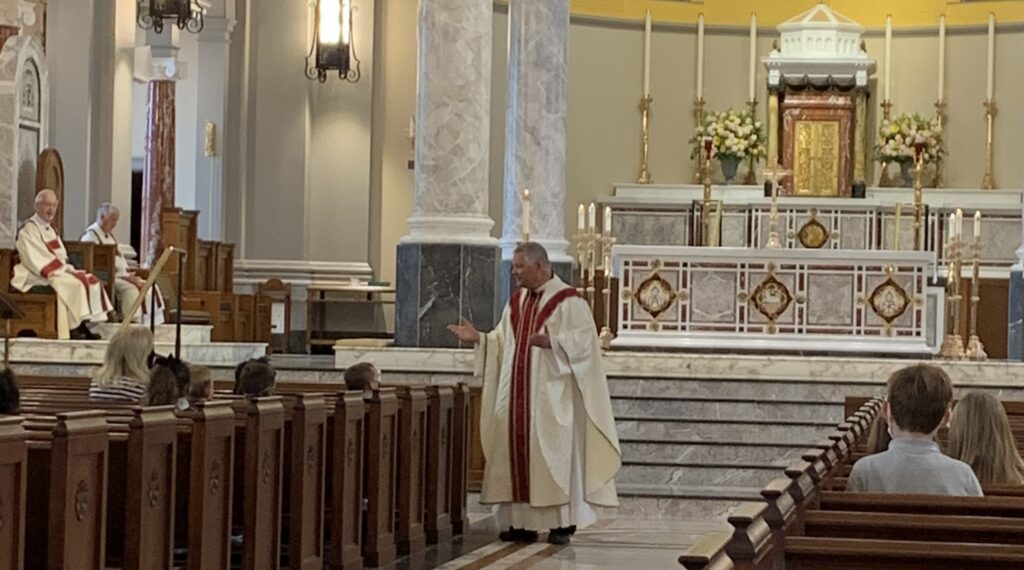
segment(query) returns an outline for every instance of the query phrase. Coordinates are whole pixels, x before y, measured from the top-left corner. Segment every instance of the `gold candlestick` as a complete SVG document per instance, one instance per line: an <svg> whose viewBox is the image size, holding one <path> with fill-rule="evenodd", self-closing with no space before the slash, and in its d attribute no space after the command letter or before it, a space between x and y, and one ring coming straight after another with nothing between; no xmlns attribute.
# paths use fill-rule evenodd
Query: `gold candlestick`
<svg viewBox="0 0 1024 570"><path fill-rule="evenodd" d="M966 349L966 357L971 360L987 360L987 355L982 342L977 334L978 305L980 301L979 281L981 254L983 246L980 236L975 235L971 245L972 255L972 267L970 307L970 334Z"/></svg>
<svg viewBox="0 0 1024 570"><path fill-rule="evenodd" d="M583 229L573 237L573 242L576 252L577 265L579 273L579 280L576 289L578 294L585 297L586 287L586 281L587 269L586 265L587 259L587 243L589 236Z"/></svg>
<svg viewBox="0 0 1024 570"><path fill-rule="evenodd" d="M950 320L952 325L950 331L946 334L940 350L940 357L952 360L961 360L966 356L962 338L959 333L960 325L961 279L961 250L962 243L959 235L955 235L949 238L947 245L948 277L946 286Z"/></svg>
<svg viewBox="0 0 1024 570"><path fill-rule="evenodd" d="M640 184L651 184L651 176L649 170L649 142L650 110L653 100L649 95L645 95L641 100L640 107L642 115L642 142L641 146L642 156L640 171L637 181Z"/></svg>
<svg viewBox="0 0 1024 570"><path fill-rule="evenodd" d="M944 178L943 167L941 159L941 155L936 154L935 173L932 185L935 188L944 188ZM942 100L937 100L934 104L936 111L936 117L939 128L943 130L944 122L944 114L946 106L945 102Z"/></svg>
<svg viewBox="0 0 1024 570"><path fill-rule="evenodd" d="M764 170L762 174L765 178L771 180L772 188L769 218L769 231L767 241L764 247L770 249L778 249L782 248L781 239L778 226L778 179L790 174L791 171L783 169L782 165L776 164L773 168Z"/></svg>
<svg viewBox="0 0 1024 570"><path fill-rule="evenodd" d="M700 154L703 158L701 169L701 182L703 186L702 208L701 212L702 228L701 242L703 246L710 246L710 226L711 218L709 213L711 198L711 167L710 151L702 150Z"/></svg>
<svg viewBox="0 0 1024 570"><path fill-rule="evenodd" d="M702 97L697 97L694 101L693 113L696 127L698 127L702 125L704 121L704 110L705 102ZM693 183L698 184L702 183L702 178L701 155L702 149L694 158L693 167L693 177L692 179Z"/></svg>
<svg viewBox="0 0 1024 570"><path fill-rule="evenodd" d="M893 182L889 175L888 168L889 164L884 160L881 161L881 174L879 180L879 187L892 187ZM892 107L893 106L890 100L887 99L882 101L880 105L883 111L883 121L889 121Z"/></svg>
<svg viewBox="0 0 1024 570"><path fill-rule="evenodd" d="M922 178L923 170L923 152L917 152L915 158L914 181L914 250L919 251L924 250L923 237L923 214L924 212L922 196L923 192Z"/></svg>
<svg viewBox="0 0 1024 570"><path fill-rule="evenodd" d="M611 264L611 249L615 242L615 238L606 233L601 239L603 254L604 278L604 285L602 292L604 304L603 325L599 337L603 349L608 351L611 347L611 342L615 335L610 328L611 322L611 281L612 277Z"/></svg>
<svg viewBox="0 0 1024 570"><path fill-rule="evenodd" d="M985 173L981 185L982 189L994 189L996 185L992 172L993 164L993 139L994 117L996 113L996 107L993 100L988 100L982 103L985 108L986 126L986 144Z"/></svg>
<svg viewBox="0 0 1024 570"><path fill-rule="evenodd" d="M751 155L748 159L748 171L743 184L752 185L756 185L755 162L755 158ZM758 102L756 98L750 100L746 103L749 108L750 115L752 120L756 120L757 106Z"/></svg>

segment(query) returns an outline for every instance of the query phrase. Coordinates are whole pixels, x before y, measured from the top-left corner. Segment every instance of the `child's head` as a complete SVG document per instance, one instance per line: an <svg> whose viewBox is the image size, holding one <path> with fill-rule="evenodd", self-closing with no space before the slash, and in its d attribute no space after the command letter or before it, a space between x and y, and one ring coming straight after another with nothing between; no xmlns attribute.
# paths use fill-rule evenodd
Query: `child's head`
<svg viewBox="0 0 1024 570"><path fill-rule="evenodd" d="M370 391L379 389L381 378L380 370L373 364L368 362L361 362L348 367L345 371L344 378L347 388L354 391Z"/></svg>
<svg viewBox="0 0 1024 570"><path fill-rule="evenodd" d="M20 404L20 394L14 372L9 368L5 368L0 373L0 414L14 414L18 412Z"/></svg>
<svg viewBox="0 0 1024 570"><path fill-rule="evenodd" d="M209 399L213 396L213 385L209 368L205 366L190 364L189 367L190 375L190 379L186 396L189 402L203 401Z"/></svg>
<svg viewBox="0 0 1024 570"><path fill-rule="evenodd" d="M257 397L273 395L276 375L275 371L266 358L252 359L239 364L236 370L236 381L234 389L234 394Z"/></svg>
<svg viewBox="0 0 1024 570"><path fill-rule="evenodd" d="M944 371L932 365L919 364L901 369L892 374L888 382L887 419L895 435L931 435L948 419L949 409L953 394L951 381Z"/></svg>
<svg viewBox="0 0 1024 570"><path fill-rule="evenodd" d="M1021 457L1004 407L997 398L987 392L971 391L962 397L955 406L950 423L947 454L971 466L980 482L1002 484L1024 484L1024 462Z"/></svg>
<svg viewBox="0 0 1024 570"><path fill-rule="evenodd" d="M151 369L149 383L147 390L147 396L146 403L151 406L176 404L179 397L178 384L178 380L173 368L165 363L158 363Z"/></svg>

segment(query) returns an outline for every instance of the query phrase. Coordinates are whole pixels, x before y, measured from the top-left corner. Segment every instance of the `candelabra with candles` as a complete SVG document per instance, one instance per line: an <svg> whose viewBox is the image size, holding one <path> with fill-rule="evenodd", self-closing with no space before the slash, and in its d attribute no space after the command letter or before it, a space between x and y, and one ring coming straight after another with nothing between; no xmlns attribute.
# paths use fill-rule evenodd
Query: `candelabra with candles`
<svg viewBox="0 0 1024 570"><path fill-rule="evenodd" d="M935 172L932 185L935 188L943 188L945 183L944 180L943 166L941 160L941 156L936 160L935 167ZM941 98L934 103L936 110L936 116L937 124L941 132L944 125L944 117L946 104Z"/></svg>
<svg viewBox="0 0 1024 570"><path fill-rule="evenodd" d="M923 141L916 141L914 146L915 152L914 184L913 188L914 192L914 250L919 251L924 250L923 237L923 214L924 210L923 201L923 187L922 183L923 165L923 151L924 145ZM899 237L897 234L897 241Z"/></svg>
<svg viewBox="0 0 1024 570"><path fill-rule="evenodd" d="M698 127L702 125L704 121L704 111L705 101L701 96L694 99L694 105L693 112L695 123ZM693 156L694 163L693 168L693 183L698 184L702 183L703 178L702 159L699 152Z"/></svg>
<svg viewBox="0 0 1024 570"><path fill-rule="evenodd" d="M994 117L996 113L996 108L994 100L988 99L982 103L985 108L986 126L986 142L985 171L981 185L982 189L994 189L996 185L992 172L993 168L993 139Z"/></svg>
<svg viewBox="0 0 1024 570"><path fill-rule="evenodd" d="M974 216L973 233L973 239L971 244L972 266L970 308L970 334L966 349L966 358L973 360L987 360L987 355L982 342L977 334L978 305L980 301L979 279L981 256L983 245L980 234L981 222L981 212L977 210Z"/></svg>
<svg viewBox="0 0 1024 570"><path fill-rule="evenodd" d="M962 360L965 356L963 340L959 333L961 316L960 305L962 298L962 281L961 277L962 245L961 233L962 225L962 212L958 209L956 215L950 213L949 224L948 241L946 247L947 252L948 274L946 290L949 309L948 313L952 326L946 335L941 346L940 353L941 358L953 360Z"/></svg>
<svg viewBox="0 0 1024 570"><path fill-rule="evenodd" d="M640 105L642 124L641 153L641 162L640 173L637 180L639 184L651 184L651 175L649 169L650 116L650 110L653 99L649 94L642 96Z"/></svg>
<svg viewBox="0 0 1024 570"><path fill-rule="evenodd" d="M782 165L778 164L769 169L765 169L762 173L765 178L770 180L771 186L771 196L769 218L769 228L768 237L764 248L773 249L778 249L782 248L781 239L778 224L778 182L779 178L790 174L791 171L783 169Z"/></svg>
<svg viewBox="0 0 1024 570"><path fill-rule="evenodd" d="M609 349L611 341L614 335L611 329L611 251L615 241L611 231L611 207L605 207L602 230L599 234L596 225L596 205L591 203L588 208L580 204L578 212L578 232L573 239L579 271L579 284L576 290L587 302L596 317L599 302L603 308L602 325L599 338L604 349ZM603 274L603 286L598 297L596 274L599 268Z"/></svg>
<svg viewBox="0 0 1024 570"><path fill-rule="evenodd" d="M890 187L893 183L888 171L889 163L884 160L881 163L881 174L879 180L879 187ZM883 112L883 121L888 121L890 118L893 105L890 100L887 99L882 101L880 105Z"/></svg>

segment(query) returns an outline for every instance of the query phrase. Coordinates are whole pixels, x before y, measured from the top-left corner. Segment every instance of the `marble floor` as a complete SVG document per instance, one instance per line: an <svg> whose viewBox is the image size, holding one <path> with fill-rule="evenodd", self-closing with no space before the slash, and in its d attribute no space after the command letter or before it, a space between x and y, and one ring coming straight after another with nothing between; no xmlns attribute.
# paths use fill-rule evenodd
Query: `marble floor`
<svg viewBox="0 0 1024 570"><path fill-rule="evenodd" d="M725 531L731 528L726 521L642 520L620 518L604 519L585 529L581 529L567 546L557 546L546 543L544 533L539 542L532 544L518 544L499 542L496 538L498 531L492 517L476 515L461 550L464 554L434 567L442 570L523 569L549 570L558 569L667 569L680 568L676 558L705 533ZM485 536L490 539L480 544ZM471 543L480 545L472 549Z"/></svg>

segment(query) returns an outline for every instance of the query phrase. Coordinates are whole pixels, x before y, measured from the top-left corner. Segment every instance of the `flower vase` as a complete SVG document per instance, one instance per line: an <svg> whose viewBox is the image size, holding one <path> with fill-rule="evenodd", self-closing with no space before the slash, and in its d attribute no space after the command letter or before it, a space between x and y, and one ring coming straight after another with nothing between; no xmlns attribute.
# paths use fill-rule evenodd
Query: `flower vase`
<svg viewBox="0 0 1024 570"><path fill-rule="evenodd" d="M720 158L721 166L725 184L731 184L737 173L739 165L742 160L740 157L734 156L724 156Z"/></svg>
<svg viewBox="0 0 1024 570"><path fill-rule="evenodd" d="M909 161L900 162L900 171L902 182L902 187L907 187L905 188L913 187L914 179L914 163Z"/></svg>

